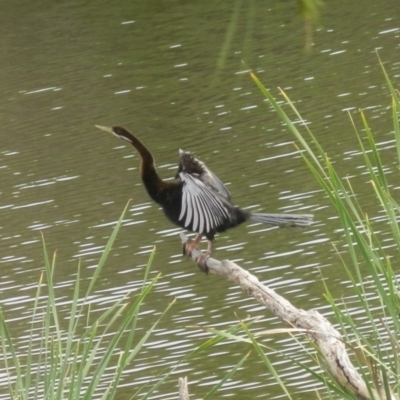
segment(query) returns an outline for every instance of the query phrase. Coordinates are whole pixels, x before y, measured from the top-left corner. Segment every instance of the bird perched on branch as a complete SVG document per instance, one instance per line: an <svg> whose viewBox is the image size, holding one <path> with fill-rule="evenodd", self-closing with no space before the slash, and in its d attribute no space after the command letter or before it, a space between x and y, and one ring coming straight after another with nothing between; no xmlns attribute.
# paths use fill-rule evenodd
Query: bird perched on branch
<svg viewBox="0 0 400 400"><path fill-rule="evenodd" d="M237 226L245 221L249 221L287 227L303 227L312 224L313 214L277 214L251 213L232 204L230 193L218 177L191 153L179 150L180 159L177 173L174 180L165 181L161 179L156 170L154 159L151 153L139 139L122 127L108 127L95 125L96 127L128 142L133 145L141 157L140 172L143 183L150 197L161 206L166 216L175 224L198 234L194 239L184 245L184 254L190 254L191 250L199 245L203 236L207 237L208 243L207 252L204 256L204 262L198 262L202 270L207 273L206 260L212 252L212 246L215 234Z"/></svg>

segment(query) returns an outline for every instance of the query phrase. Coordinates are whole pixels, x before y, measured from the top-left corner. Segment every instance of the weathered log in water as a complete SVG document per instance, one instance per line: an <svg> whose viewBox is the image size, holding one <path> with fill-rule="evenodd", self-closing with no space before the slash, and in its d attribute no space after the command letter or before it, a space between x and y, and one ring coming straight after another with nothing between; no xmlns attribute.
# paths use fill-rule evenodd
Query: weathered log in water
<svg viewBox="0 0 400 400"><path fill-rule="evenodd" d="M317 345L326 361L323 366L340 386L353 393L361 400L368 400L378 398L386 398L383 392L379 394L373 392L371 396L363 379L349 359L343 339L339 332L316 310L306 311L295 307L287 300L260 282L258 278L234 263L228 260L219 261L211 257L207 258L199 250L195 249L189 255L202 271L206 270L210 274L220 275L236 283L248 294L254 298L281 319L299 332L303 332ZM184 245L190 239L181 232L181 240ZM395 400L398 397L391 393L391 399Z"/></svg>
<svg viewBox="0 0 400 400"><path fill-rule="evenodd" d="M188 390L187 377L183 377L185 378L179 378L178 382L179 388L179 400L189 400L189 394Z"/></svg>

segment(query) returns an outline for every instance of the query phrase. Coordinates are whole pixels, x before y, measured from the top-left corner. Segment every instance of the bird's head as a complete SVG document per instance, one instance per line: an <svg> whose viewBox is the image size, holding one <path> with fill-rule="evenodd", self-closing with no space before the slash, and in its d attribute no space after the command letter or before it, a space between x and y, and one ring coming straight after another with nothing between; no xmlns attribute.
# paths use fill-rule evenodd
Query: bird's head
<svg viewBox="0 0 400 400"><path fill-rule="evenodd" d="M185 151L181 149L179 149L179 156L180 158L184 157L188 154L190 154L190 153Z"/></svg>
<svg viewBox="0 0 400 400"><path fill-rule="evenodd" d="M119 138L127 141L132 144L132 136L125 128L117 126L113 127L110 127L95 125L97 128L106 132L110 133Z"/></svg>

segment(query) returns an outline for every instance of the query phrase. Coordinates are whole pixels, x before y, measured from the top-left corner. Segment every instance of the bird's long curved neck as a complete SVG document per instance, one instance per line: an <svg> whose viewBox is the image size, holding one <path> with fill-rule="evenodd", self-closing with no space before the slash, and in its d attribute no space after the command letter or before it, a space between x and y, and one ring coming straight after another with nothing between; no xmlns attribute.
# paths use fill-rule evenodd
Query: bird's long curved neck
<svg viewBox="0 0 400 400"><path fill-rule="evenodd" d="M130 135L130 141L137 151L141 157L140 171L143 182L151 198L157 202L159 202L159 194L162 189L165 185L165 182L161 179L156 170L153 156L147 148L141 141L131 134Z"/></svg>
<svg viewBox="0 0 400 400"><path fill-rule="evenodd" d="M131 134L130 136L131 142L131 143L135 148L138 152L141 157L141 172L142 174L146 172L155 171L154 158L151 153L144 145L141 141Z"/></svg>

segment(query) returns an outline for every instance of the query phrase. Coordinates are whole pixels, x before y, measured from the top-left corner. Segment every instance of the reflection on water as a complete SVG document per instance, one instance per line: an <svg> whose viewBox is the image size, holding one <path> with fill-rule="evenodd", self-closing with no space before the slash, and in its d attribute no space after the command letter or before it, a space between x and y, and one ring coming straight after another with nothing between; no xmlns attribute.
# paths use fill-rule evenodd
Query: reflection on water
<svg viewBox="0 0 400 400"><path fill-rule="evenodd" d="M282 324L225 280L200 274L196 266L181 257L180 229L170 225L156 205L150 202L140 181L138 156L131 147L95 130L94 124L124 125L138 135L153 151L163 179L175 176L179 148L195 152L229 187L236 205L259 212L315 213L316 223L307 229L277 229L255 224L244 225L217 236L215 257L236 261L301 308L316 308L329 315L323 297L321 279L334 283L333 296L344 297L349 290L343 271L335 266L338 261L331 242L341 242L342 232L335 213L306 168L293 143L293 139L254 86L248 76L249 65L277 97L278 85L287 92L344 177L353 179L372 220L383 222L366 183L360 154L347 113L363 109L373 125L390 174L394 145L390 131L387 90L374 51L378 47L389 74L398 80L399 21L379 2L364 6L364 17L359 19L359 7L346 3L327 8L324 23L316 32L313 54L302 54L301 22L288 4L274 10L266 8L264 2L244 3L223 62L220 58L232 10L230 1L217 4L186 2L90 5L50 3L27 8L22 16L17 3L5 11L1 73L4 77L2 109L2 146L0 157L2 222L0 228L1 255L0 303L23 343L38 278L43 267L42 234L50 251L57 250L60 302L68 300L78 262L82 260L84 281L97 262L118 217L129 198L133 200L92 302L100 308L128 293L135 294L141 284L142 271L155 244L157 248L152 274L163 275L141 318L144 330L174 297L179 300L140 360L127 373L121 398L131 398L130 386L141 386L163 367L171 365L210 336L201 329L187 326L211 326L223 330L246 316L261 317L253 326L255 332ZM179 375L188 374L192 393L199 398L249 350L236 344L223 343L207 355L180 366ZM259 361L254 357L224 388L221 395L242 398L278 398L281 392ZM275 360L296 391L315 390L314 381L299 375L298 370L281 357ZM261 339L306 362L293 340L284 337ZM162 388L163 398L176 398L176 375Z"/></svg>

